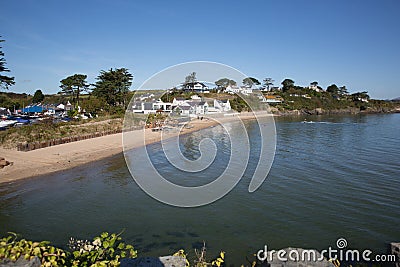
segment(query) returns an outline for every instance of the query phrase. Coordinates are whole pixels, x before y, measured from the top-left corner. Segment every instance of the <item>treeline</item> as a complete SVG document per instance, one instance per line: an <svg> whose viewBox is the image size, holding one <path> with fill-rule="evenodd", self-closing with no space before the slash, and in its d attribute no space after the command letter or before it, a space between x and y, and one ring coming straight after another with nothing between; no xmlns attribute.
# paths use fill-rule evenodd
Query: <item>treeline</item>
<svg viewBox="0 0 400 267"><path fill-rule="evenodd" d="M87 111L96 113L100 110L115 110L123 111L127 106L129 100L130 94L129 88L131 87L133 76L126 68L122 68L112 69L108 70L109 71L102 70L96 78L96 83L92 84L88 84L87 79L87 75L83 74L75 74L65 78L60 81L61 85L60 86L61 90L59 94L66 97L76 106L80 105L81 107L86 109ZM86 99L81 102L81 95L83 92L87 94ZM89 98L92 94L96 98Z"/></svg>
<svg viewBox="0 0 400 267"><path fill-rule="evenodd" d="M60 93L53 95L44 95L40 89L36 90L33 96L25 94L5 93L0 93L0 107L4 107L11 110L20 109L30 104L53 104L66 103L68 100L77 110L80 106L81 109L94 114L103 113L113 114L116 113L123 113L126 108L133 93L129 90L132 84L133 76L126 68L111 69L106 71L102 70L96 78L97 81L93 84L87 83L87 75L83 74L74 74L64 78L60 82Z"/></svg>

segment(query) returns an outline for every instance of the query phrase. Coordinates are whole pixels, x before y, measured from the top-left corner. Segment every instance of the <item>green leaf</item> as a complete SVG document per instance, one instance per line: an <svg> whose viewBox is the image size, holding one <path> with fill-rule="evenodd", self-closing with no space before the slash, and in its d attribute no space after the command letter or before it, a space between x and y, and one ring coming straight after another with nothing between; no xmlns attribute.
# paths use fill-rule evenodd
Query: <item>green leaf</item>
<svg viewBox="0 0 400 267"><path fill-rule="evenodd" d="M101 235L102 238L107 238L108 236L108 232L103 232Z"/></svg>

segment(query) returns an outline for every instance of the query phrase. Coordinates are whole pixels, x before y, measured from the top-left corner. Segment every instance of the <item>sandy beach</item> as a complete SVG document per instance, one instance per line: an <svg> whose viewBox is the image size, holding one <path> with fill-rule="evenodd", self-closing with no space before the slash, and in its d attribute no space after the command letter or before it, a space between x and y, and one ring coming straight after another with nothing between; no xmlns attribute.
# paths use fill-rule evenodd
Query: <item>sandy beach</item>
<svg viewBox="0 0 400 267"><path fill-rule="evenodd" d="M21 179L33 177L60 171L75 167L90 162L106 158L123 152L122 145L122 139L123 133L99 137L53 146L26 152L0 148L0 157L4 157L8 161L13 164L0 169L0 183L6 183ZM185 134L203 129L217 124L217 122L207 119L203 120L195 119L190 122L190 128L184 128L180 131L175 131L168 134L171 138L174 135ZM146 144L159 142L161 138L161 132L152 132L151 129L146 129ZM254 119L254 114L242 114L238 117L243 120L250 119ZM228 122L238 118L230 117L217 118L221 122ZM138 142L137 144L130 144L131 149L144 144ZM143 134L143 130L136 130L138 134Z"/></svg>

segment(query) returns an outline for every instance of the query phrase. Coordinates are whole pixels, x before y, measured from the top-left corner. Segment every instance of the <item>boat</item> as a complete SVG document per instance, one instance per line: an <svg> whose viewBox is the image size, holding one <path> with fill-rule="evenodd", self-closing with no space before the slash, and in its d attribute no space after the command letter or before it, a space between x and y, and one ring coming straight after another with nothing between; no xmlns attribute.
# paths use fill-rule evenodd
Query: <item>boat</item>
<svg viewBox="0 0 400 267"><path fill-rule="evenodd" d="M5 127L10 127L17 123L19 121L15 120L3 120L1 121L0 122L0 127L7 128Z"/></svg>

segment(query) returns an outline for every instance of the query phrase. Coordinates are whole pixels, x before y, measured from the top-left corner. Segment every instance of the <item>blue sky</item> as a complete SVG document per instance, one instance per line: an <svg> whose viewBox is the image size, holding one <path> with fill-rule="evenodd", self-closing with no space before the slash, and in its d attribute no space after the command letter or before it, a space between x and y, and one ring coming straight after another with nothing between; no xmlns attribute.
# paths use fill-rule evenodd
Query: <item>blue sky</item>
<svg viewBox="0 0 400 267"><path fill-rule="evenodd" d="M66 76L76 73L87 73L89 82L94 82L100 70L119 67L127 67L135 76L133 87L138 87L153 74L169 66L189 61L213 61L229 65L250 76L259 78L272 77L277 85L285 78L291 78L299 85L306 85L315 80L324 88L330 84L345 85L351 91L367 90L372 97L386 99L400 96L398 79L400 72L400 15L400 0L367 1L356 0L342 1L315 0L233 1L141 1L119 0L108 1L10 0L1 0L0 35L7 41L2 44L8 66L17 83L9 91L32 93L39 88L46 93L58 92L59 81Z"/></svg>

